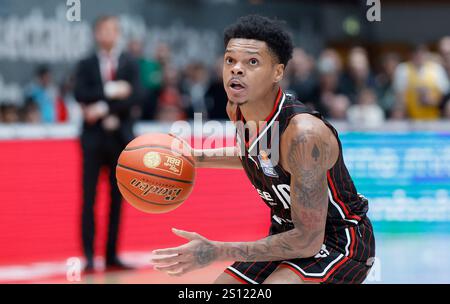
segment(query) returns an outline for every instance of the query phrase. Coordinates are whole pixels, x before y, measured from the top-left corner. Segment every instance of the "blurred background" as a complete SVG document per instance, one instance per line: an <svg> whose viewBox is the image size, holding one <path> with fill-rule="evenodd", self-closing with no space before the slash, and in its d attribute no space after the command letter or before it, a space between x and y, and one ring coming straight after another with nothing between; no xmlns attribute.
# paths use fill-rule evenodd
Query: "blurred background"
<svg viewBox="0 0 450 304"><path fill-rule="evenodd" d="M34 2L22 0L0 0L0 283L19 282L67 282L68 258L81 256L80 225L81 199L81 155L79 141L83 112L73 93L76 63L91 53L94 47L92 25L97 16L118 15L122 31L120 47L135 56L139 66L139 102L133 109L136 135L146 132L168 132L173 121L193 119L195 113L202 113L203 120L226 120L226 96L222 86L221 73L224 28L240 16L256 13L285 20L296 46L282 86L284 90L296 94L301 101L318 110L338 128L344 148L344 159L359 191L368 198L377 242L377 262L366 283L450 283L450 128L450 1L407 1L381 0L380 21L368 21L367 14L372 6L361 0L333 1L243 0L134 0L124 1L114 0L80 1L80 21L68 21L66 0L46 0ZM139 268L124 274L99 274L88 277L87 282L209 283L227 264L216 265L178 280L154 272L148 264L148 254L151 250L182 243L170 231L171 227L195 231L215 240L241 241L258 239L266 234L270 215L242 171L199 169L193 194L181 207L167 214L157 215L144 214L124 204L119 248L124 258ZM105 237L108 189L106 173L102 173L98 187L98 195L95 211L98 216L96 247L101 254Z"/></svg>

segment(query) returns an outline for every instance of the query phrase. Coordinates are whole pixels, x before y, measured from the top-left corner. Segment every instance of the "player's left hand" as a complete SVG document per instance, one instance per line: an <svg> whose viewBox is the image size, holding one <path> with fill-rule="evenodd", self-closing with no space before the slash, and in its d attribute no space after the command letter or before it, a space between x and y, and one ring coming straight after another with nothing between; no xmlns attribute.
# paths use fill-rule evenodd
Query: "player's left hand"
<svg viewBox="0 0 450 304"><path fill-rule="evenodd" d="M218 249L216 244L195 232L189 232L172 228L173 233L190 241L189 242L179 247L155 250L152 252L153 254L151 261L154 265L154 269L165 272L170 275L175 276L179 276L196 269L202 268L210 264L218 258Z"/></svg>

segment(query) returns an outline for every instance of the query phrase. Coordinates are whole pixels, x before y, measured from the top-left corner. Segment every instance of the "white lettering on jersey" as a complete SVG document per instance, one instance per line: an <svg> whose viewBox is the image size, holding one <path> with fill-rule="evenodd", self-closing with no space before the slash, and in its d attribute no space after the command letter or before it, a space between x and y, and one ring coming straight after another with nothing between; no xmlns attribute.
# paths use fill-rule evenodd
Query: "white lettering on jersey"
<svg viewBox="0 0 450 304"><path fill-rule="evenodd" d="M274 216L272 217L277 223L281 225L283 223L293 223L292 220L282 218L276 215L272 215Z"/></svg>
<svg viewBox="0 0 450 304"><path fill-rule="evenodd" d="M290 199L290 186L285 184L280 184L278 185L272 185L272 188L280 201L282 202L283 206L285 209L289 209L290 207L291 202Z"/></svg>
<svg viewBox="0 0 450 304"><path fill-rule="evenodd" d="M273 206L277 204L275 203L274 202L274 201L271 196L270 193L263 191L260 190L255 188L257 191L260 197L264 200L269 204Z"/></svg>
<svg viewBox="0 0 450 304"><path fill-rule="evenodd" d="M282 223L281 218L277 217L279 216L273 215L273 217L272 217L277 223L281 225Z"/></svg>
<svg viewBox="0 0 450 304"><path fill-rule="evenodd" d="M290 203L291 205L290 196L290 186L286 184L280 184L278 185L272 185L272 190L273 190L285 209L290 209ZM254 187L257 191L260 197L265 201L272 206L278 205L277 204L268 192L260 190L255 187Z"/></svg>

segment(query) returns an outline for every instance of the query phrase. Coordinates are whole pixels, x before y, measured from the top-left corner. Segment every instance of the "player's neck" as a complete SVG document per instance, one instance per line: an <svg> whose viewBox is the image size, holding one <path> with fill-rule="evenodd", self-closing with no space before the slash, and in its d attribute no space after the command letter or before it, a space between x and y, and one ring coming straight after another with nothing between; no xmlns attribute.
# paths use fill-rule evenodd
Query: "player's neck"
<svg viewBox="0 0 450 304"><path fill-rule="evenodd" d="M254 122L257 124L262 121L263 121L269 116L272 111L274 107L279 90L279 86L275 86L265 98L259 100L251 101L245 104L240 106L240 111L246 122Z"/></svg>

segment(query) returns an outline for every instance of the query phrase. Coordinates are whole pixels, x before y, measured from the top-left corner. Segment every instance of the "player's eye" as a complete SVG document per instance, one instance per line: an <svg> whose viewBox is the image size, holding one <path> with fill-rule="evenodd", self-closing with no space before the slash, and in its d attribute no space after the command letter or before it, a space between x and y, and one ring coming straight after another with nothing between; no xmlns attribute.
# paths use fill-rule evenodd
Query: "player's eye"
<svg viewBox="0 0 450 304"><path fill-rule="evenodd" d="M232 58L228 57L225 59L226 64L232 64L233 61Z"/></svg>
<svg viewBox="0 0 450 304"><path fill-rule="evenodd" d="M258 60L254 58L253 58L249 60L250 65L253 65L254 66L258 64Z"/></svg>

